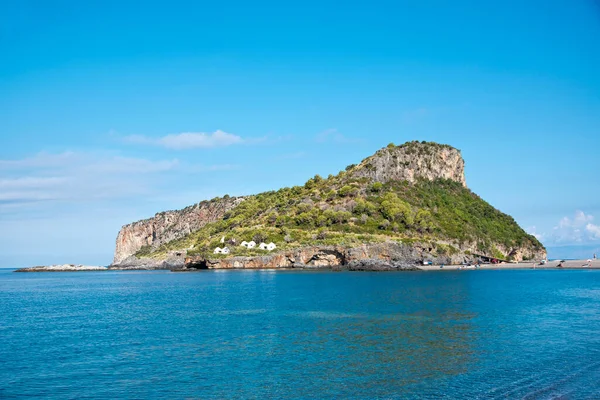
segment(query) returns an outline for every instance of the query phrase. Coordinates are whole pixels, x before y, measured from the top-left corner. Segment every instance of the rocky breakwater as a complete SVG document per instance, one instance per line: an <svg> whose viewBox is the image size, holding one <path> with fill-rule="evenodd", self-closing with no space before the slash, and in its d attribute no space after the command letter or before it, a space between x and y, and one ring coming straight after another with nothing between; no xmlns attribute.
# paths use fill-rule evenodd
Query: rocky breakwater
<svg viewBox="0 0 600 400"><path fill-rule="evenodd" d="M359 178L366 178L373 182L406 181L413 183L418 179L434 180L439 179L448 179L458 182L466 188L466 182L464 170L465 166L464 160L459 150L448 145L426 142L412 141L399 146L391 145L378 151L373 155L365 159L351 171L352 175Z"/></svg>
<svg viewBox="0 0 600 400"><path fill-rule="evenodd" d="M106 271L108 267L100 266L92 266L69 264L58 264L60 265L37 266L25 268L18 269L13 272L68 272L91 271Z"/></svg>
<svg viewBox="0 0 600 400"><path fill-rule="evenodd" d="M312 269L327 268L339 270L345 269L358 271L417 270L424 260L428 260L438 264L451 264L471 260L470 256L462 253L451 255L441 255L437 253L435 246L425 243L414 243L408 244L393 242L369 244L351 248L346 248L342 246L311 246L263 256L245 257L214 258L199 256L191 256L186 258L182 270L217 269L282 269L291 268Z"/></svg>
<svg viewBox="0 0 600 400"><path fill-rule="evenodd" d="M151 250L157 249L161 245L183 237L209 223L221 220L226 213L241 203L246 198L240 197L227 197L203 202L182 209L157 213L154 217L123 226L117 235L113 266L117 266L121 264L129 265L125 260L146 246Z"/></svg>

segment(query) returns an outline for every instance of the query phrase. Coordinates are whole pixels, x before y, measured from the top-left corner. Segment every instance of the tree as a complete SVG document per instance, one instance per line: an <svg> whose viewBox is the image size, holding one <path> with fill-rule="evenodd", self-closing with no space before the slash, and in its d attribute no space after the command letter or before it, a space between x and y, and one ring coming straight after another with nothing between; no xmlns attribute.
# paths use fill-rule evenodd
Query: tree
<svg viewBox="0 0 600 400"><path fill-rule="evenodd" d="M414 223L414 219L412 214L412 210L409 204L402 200L393 192L388 192L383 198L381 205L381 209L382 213L388 220L393 221L400 222L406 225L406 226L410 226Z"/></svg>
<svg viewBox="0 0 600 400"><path fill-rule="evenodd" d="M346 185L339 189L338 194L341 197L351 196L356 192L356 188L353 187L349 185Z"/></svg>
<svg viewBox="0 0 600 400"><path fill-rule="evenodd" d="M428 231L432 229L433 227L433 220L431 214L428 210L420 209L416 214L415 218L415 222L417 226L420 231Z"/></svg>

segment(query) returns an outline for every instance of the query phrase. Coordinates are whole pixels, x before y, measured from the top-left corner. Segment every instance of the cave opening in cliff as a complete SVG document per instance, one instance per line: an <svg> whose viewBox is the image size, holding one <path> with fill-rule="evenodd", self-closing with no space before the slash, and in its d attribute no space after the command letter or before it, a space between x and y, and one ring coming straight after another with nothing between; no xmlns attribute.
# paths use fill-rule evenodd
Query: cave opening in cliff
<svg viewBox="0 0 600 400"><path fill-rule="evenodd" d="M200 270L209 269L206 260L199 260L201 261L192 262L187 265L187 269L196 269Z"/></svg>

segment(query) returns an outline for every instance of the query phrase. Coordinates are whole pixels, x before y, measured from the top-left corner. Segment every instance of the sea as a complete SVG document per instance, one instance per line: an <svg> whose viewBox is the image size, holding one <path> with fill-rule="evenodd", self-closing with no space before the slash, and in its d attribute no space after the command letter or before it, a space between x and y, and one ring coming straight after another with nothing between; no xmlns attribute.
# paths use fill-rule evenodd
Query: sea
<svg viewBox="0 0 600 400"><path fill-rule="evenodd" d="M17 273L0 269L0 398L89 399L466 399L600 399L600 271L489 270L410 272L366 272L213 270L191 273L129 271L55 273Z"/></svg>

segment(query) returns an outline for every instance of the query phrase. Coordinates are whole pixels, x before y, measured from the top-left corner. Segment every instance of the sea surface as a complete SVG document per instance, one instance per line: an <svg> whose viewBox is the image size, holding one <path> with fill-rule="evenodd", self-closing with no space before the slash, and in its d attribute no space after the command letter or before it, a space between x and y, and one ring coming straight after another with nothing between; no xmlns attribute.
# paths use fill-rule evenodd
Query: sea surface
<svg viewBox="0 0 600 400"><path fill-rule="evenodd" d="M0 269L0 399L35 397L54 399L115 398L150 399L157 398L332 399L337 398L426 399L600 399L600 271L493 271L383 272L206 271L195 273L143 272L18 273Z"/></svg>

